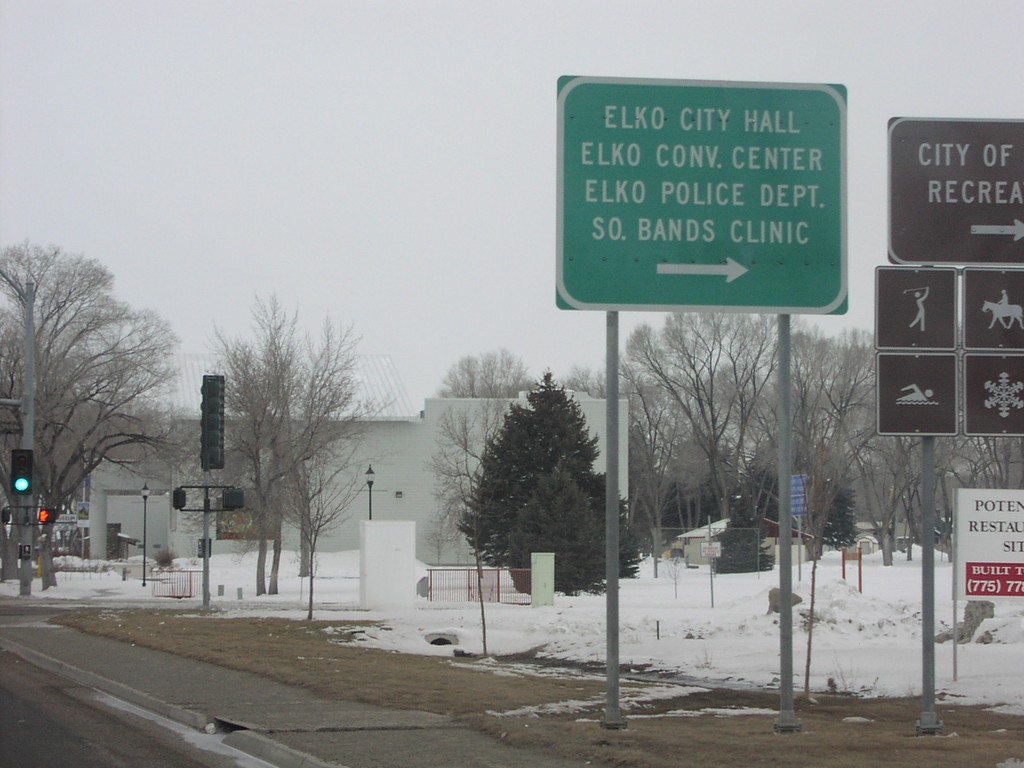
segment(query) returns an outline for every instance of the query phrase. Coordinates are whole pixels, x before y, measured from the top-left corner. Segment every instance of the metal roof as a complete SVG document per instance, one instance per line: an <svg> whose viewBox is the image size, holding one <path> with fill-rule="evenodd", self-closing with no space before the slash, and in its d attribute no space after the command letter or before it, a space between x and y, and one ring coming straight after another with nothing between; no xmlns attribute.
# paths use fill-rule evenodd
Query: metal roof
<svg viewBox="0 0 1024 768"><path fill-rule="evenodd" d="M374 411L373 420L404 420L418 418L418 411L413 408L395 365L389 355L358 355L355 378L360 389L359 399L370 404ZM179 353L173 356L176 373L176 378L171 396L174 410L186 414L192 413L199 419L201 403L201 386L203 375L223 373L217 355Z"/></svg>

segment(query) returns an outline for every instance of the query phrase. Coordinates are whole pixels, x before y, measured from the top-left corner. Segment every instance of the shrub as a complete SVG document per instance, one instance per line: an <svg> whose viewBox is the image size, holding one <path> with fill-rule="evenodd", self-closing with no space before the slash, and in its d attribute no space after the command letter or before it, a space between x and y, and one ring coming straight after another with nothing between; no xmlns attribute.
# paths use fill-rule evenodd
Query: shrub
<svg viewBox="0 0 1024 768"><path fill-rule="evenodd" d="M169 548L163 548L158 551L154 557L154 560L159 567L166 568L172 567L174 560L176 556L173 550Z"/></svg>

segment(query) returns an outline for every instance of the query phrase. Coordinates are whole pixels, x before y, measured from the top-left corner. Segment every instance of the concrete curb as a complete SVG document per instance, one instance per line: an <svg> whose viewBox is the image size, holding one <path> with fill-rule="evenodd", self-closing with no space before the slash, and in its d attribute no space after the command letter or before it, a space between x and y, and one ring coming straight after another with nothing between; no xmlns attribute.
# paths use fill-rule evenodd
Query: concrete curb
<svg viewBox="0 0 1024 768"><path fill-rule="evenodd" d="M255 758L261 759L280 768L345 768L345 766L335 763L327 763L276 742L263 735L253 731L240 730L232 733L225 737L224 743Z"/></svg>
<svg viewBox="0 0 1024 768"><path fill-rule="evenodd" d="M201 732L209 732L216 726L215 719L202 713L162 701L123 684L78 668L7 639L0 638L0 649L15 654L27 662L47 671L80 684L96 689L179 724ZM280 768L345 768L334 763L326 763L276 742L254 731L239 730L229 734L224 739L225 744L244 753L272 764Z"/></svg>

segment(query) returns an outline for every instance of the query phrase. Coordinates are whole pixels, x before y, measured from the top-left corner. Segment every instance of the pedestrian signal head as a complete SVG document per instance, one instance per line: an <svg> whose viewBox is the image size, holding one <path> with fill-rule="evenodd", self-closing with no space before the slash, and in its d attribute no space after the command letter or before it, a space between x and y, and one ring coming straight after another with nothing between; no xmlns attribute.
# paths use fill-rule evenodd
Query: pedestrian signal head
<svg viewBox="0 0 1024 768"><path fill-rule="evenodd" d="M52 510L45 508L39 508L37 516L37 520L40 525L46 525L55 521L55 516Z"/></svg>

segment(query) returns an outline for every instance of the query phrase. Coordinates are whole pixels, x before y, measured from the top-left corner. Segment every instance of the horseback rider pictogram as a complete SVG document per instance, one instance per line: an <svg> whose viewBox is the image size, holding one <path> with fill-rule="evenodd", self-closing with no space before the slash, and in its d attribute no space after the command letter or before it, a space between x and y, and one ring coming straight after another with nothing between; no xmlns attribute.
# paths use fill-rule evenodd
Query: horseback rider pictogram
<svg viewBox="0 0 1024 768"><path fill-rule="evenodd" d="M992 312L992 318L988 328L993 328L997 320L1003 328L1010 329L1015 322L1024 330L1024 309L1018 304L1009 303L1007 291L1002 289L1000 298L997 302L985 301L982 307L982 312Z"/></svg>

